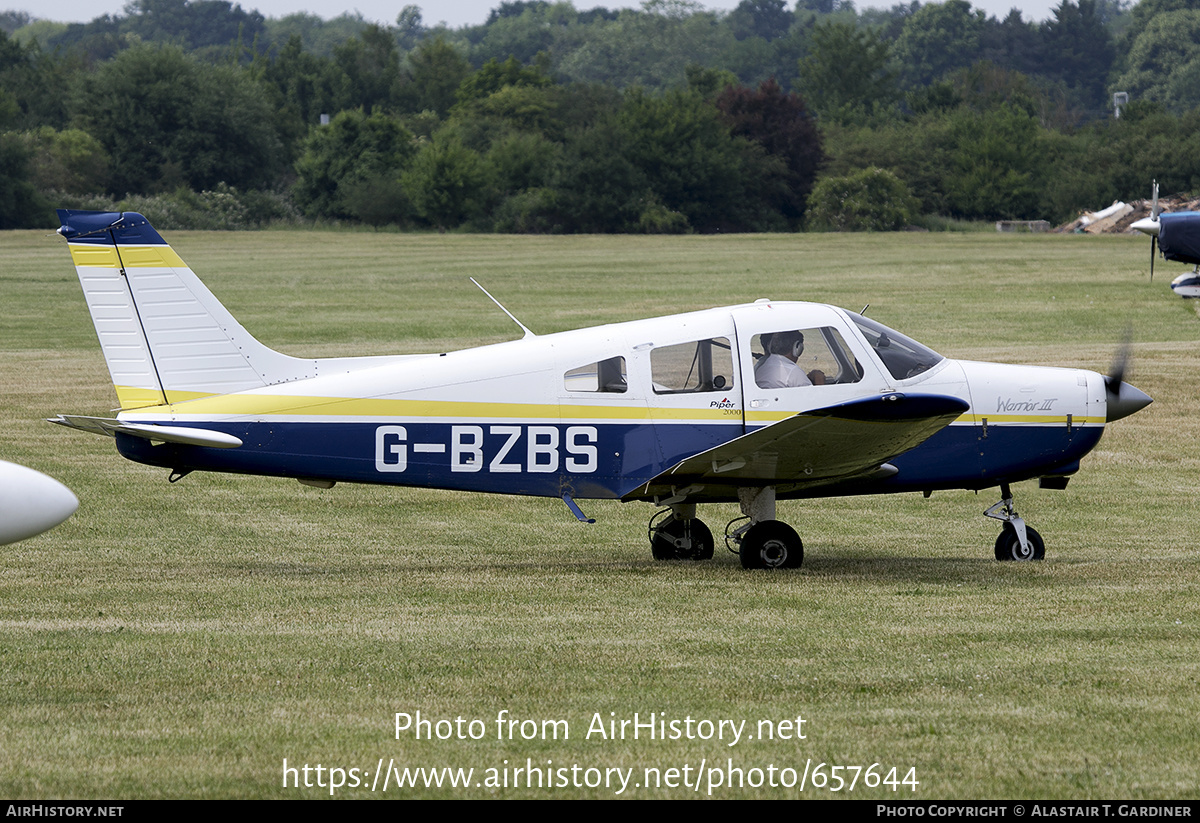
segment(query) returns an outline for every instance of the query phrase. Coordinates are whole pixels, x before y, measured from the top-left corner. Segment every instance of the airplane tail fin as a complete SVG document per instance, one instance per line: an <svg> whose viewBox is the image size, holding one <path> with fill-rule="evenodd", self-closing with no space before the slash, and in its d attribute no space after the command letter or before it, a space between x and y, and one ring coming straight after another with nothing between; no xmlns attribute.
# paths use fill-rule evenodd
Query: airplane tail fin
<svg viewBox="0 0 1200 823"><path fill-rule="evenodd" d="M60 233L67 240L122 410L144 408L261 387L315 375L316 361L285 356L256 341L232 316L142 215L131 212L115 213L59 209Z"/></svg>

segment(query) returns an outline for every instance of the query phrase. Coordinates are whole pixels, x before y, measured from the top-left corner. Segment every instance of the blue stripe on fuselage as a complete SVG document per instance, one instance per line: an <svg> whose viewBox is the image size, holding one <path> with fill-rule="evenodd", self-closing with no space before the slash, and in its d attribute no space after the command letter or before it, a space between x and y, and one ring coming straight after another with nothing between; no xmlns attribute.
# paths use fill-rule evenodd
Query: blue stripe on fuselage
<svg viewBox="0 0 1200 823"><path fill-rule="evenodd" d="M210 423L204 427L238 436L245 445L234 450L159 444L118 433L118 451L130 460L171 468L555 497L568 493L581 499L622 497L685 458L740 436L740 424L672 424L412 423L390 421L369 423ZM786 494L799 497L959 488L979 489L1048 473L1079 460L1098 443L1103 427L1010 425L989 427L986 439L978 426L960 425L945 428L914 449L888 461L900 471L886 480L825 486Z"/></svg>
<svg viewBox="0 0 1200 823"><path fill-rule="evenodd" d="M742 435L740 421L732 424L599 424L499 423L461 424L392 421L368 423L206 423L203 427L231 434L243 440L242 448L220 449L151 443L125 434L117 437L119 453L133 461L175 469L186 469L556 497L566 493L582 498L616 498L687 457Z"/></svg>

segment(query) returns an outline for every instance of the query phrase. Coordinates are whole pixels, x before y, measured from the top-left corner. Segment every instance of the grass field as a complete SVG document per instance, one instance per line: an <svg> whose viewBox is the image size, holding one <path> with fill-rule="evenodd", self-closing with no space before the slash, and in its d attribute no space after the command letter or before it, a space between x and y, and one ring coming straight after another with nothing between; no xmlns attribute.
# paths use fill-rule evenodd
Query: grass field
<svg viewBox="0 0 1200 823"><path fill-rule="evenodd" d="M1148 284L1146 243L1119 237L948 235L814 235L655 238L456 236L334 233L171 233L167 239L256 337L290 354L320 356L438 351L513 338L518 330L466 280L473 275L537 333L772 297L834 303L867 313L952 357L1107 369L1128 326L1136 342L1129 380L1156 399L1150 409L1112 426L1065 492L1016 485L1018 509L1047 539L1046 562L998 564L991 556L998 525L980 515L999 495L962 492L781 503L780 512L805 538L805 566L796 572L748 573L720 546L712 563L653 562L646 539L647 505L583 502L595 525L578 524L560 501L341 485L325 492L282 480L195 474L169 485L166 471L124 462L109 439L59 429L42 421L59 412L105 416L116 401L64 242L48 232L1 233L0 455L63 480L82 500L77 514L50 533L0 550L0 798L329 797L330 767L345 769L337 797L614 797L609 769L634 770L624 797L706 796L714 767L742 769L742 786L715 788L714 797L995 798L1195 798L1200 791L1200 561L1194 544L1200 491L1199 319L1165 284L1180 267L1162 265ZM668 739L610 740L587 732L594 721L634 718L745 723L741 740ZM369 791L380 761L386 767L475 768L470 787ZM426 740L395 731L396 712L430 720L481 720L483 739ZM918 787L881 785L814 788L814 775L879 763L875 775L916 776ZM805 739L761 739L759 724L800 718ZM513 769L530 763L549 779L553 787L513 789ZM310 770L311 788L284 788L284 761ZM700 789L645 785L647 768L671 781L671 768ZM719 506L701 513L718 534L737 509ZM528 723L497 740L497 714ZM796 779L809 763L804 790L768 785Z"/></svg>

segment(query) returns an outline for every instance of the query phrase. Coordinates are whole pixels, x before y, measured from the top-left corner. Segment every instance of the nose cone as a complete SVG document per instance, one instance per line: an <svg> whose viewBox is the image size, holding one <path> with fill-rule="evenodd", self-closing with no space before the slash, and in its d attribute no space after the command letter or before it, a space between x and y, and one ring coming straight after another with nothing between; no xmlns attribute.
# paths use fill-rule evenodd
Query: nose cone
<svg viewBox="0 0 1200 823"><path fill-rule="evenodd" d="M1134 414L1147 406L1152 402L1152 398L1140 390L1128 383L1122 381L1114 387L1111 382L1107 384L1107 422L1112 422Z"/></svg>
<svg viewBox="0 0 1200 823"><path fill-rule="evenodd" d="M11 543L34 536L62 523L78 508L79 500L67 487L55 480L32 469L0 460L0 545Z"/></svg>
<svg viewBox="0 0 1200 823"><path fill-rule="evenodd" d="M1131 224L1130 228L1137 230L1149 235L1158 236L1160 231L1160 221L1152 218L1143 218Z"/></svg>

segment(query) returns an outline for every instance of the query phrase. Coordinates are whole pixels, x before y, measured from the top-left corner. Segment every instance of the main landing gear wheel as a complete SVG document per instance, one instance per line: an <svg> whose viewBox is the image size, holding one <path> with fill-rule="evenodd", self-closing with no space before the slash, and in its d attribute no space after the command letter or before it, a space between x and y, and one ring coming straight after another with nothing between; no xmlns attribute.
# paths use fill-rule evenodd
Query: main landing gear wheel
<svg viewBox="0 0 1200 823"><path fill-rule="evenodd" d="M650 538L652 554L656 560L682 559L693 560L703 560L712 559L714 552L714 540L710 529L699 518L679 519L670 516L663 524L652 527Z"/></svg>
<svg viewBox="0 0 1200 823"><path fill-rule="evenodd" d="M773 520L763 520L751 526L741 537L739 554L743 568L754 569L797 568L801 566L803 559L803 547L801 539L794 529L784 522Z"/></svg>
<svg viewBox="0 0 1200 823"><path fill-rule="evenodd" d="M1014 527L1006 523L995 544L995 556L997 560L1004 561L1012 560L1019 561L1043 560L1045 555L1045 545L1041 536L1033 527L1026 526L1026 534L1029 545L1029 551L1024 550Z"/></svg>

